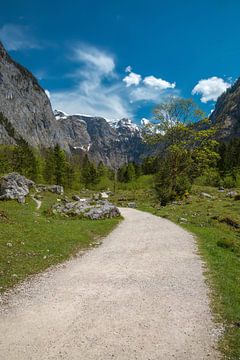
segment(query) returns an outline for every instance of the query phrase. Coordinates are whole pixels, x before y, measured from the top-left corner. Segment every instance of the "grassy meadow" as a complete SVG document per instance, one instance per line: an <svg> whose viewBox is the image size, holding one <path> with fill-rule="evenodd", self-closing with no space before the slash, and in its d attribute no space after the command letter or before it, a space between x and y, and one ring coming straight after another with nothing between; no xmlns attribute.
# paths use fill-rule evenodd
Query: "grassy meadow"
<svg viewBox="0 0 240 360"><path fill-rule="evenodd" d="M4 201L0 202L0 292L4 292L8 288L23 280L29 275L35 274L51 266L64 261L69 258L80 250L96 245L100 239L111 231L118 223L121 219L109 219L93 221L85 219L81 220L70 218L63 218L59 216L49 216L47 211L53 203L55 203L58 196L50 193L43 193L42 206L38 211L34 202L29 196L23 206L16 201Z"/></svg>

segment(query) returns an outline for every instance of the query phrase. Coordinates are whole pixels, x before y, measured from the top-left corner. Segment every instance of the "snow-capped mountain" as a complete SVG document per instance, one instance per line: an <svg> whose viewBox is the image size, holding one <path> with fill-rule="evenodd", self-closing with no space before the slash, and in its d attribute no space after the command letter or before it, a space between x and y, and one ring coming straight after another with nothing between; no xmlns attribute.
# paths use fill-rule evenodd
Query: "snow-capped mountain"
<svg viewBox="0 0 240 360"><path fill-rule="evenodd" d="M76 115L69 115L62 111L54 110L54 114L60 128L64 132L73 152L84 152L88 154L91 159L97 162L102 161L106 164L112 167L117 167L128 161L140 161L145 151L148 147L143 141L141 128L135 124L129 119L123 119L110 121L101 117L75 114Z"/></svg>
<svg viewBox="0 0 240 360"><path fill-rule="evenodd" d="M128 119L123 119L116 121L108 121L101 117L94 117L80 114L70 115L62 111L55 110L53 114L50 101L44 90L39 84L36 78L25 68L14 61L9 55L1 43L0 44L0 144L17 144L20 139L24 139L32 146L38 148L45 148L54 146L58 144L70 155L75 153L88 154L89 158L97 162L102 161L109 166L114 167L118 167L128 161L139 161L146 151L147 146L143 141L140 128Z"/></svg>

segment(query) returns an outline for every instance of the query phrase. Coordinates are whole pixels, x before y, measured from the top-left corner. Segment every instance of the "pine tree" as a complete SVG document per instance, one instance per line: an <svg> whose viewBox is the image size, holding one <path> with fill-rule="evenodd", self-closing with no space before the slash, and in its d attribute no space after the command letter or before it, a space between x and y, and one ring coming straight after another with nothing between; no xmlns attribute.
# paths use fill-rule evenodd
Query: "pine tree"
<svg viewBox="0 0 240 360"><path fill-rule="evenodd" d="M89 161L88 157L86 154L83 160L81 172L81 182L86 186L92 185L97 183L99 179L97 171L93 163Z"/></svg>

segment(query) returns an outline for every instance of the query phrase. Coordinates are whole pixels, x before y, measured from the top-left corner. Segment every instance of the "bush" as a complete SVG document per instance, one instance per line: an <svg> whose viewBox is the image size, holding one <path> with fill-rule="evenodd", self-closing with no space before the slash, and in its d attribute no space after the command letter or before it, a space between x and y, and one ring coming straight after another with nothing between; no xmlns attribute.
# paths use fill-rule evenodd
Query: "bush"
<svg viewBox="0 0 240 360"><path fill-rule="evenodd" d="M217 242L217 246L222 247L220 248L228 249L232 251L236 250L235 249L235 242L233 240L229 239L225 239L227 238L219 240Z"/></svg>
<svg viewBox="0 0 240 360"><path fill-rule="evenodd" d="M210 186L217 187L222 186L222 181L219 172L215 169L212 168L207 171L202 174L204 175L202 175L195 180L196 185L205 186Z"/></svg>
<svg viewBox="0 0 240 360"><path fill-rule="evenodd" d="M157 195L158 199L159 199L162 206L166 206L168 202L181 199L190 191L191 187L191 183L189 177L185 175L177 176L175 180L173 180L173 178L170 173L168 169L168 166L162 166L162 167L158 174L156 175L155 180L155 188Z"/></svg>
<svg viewBox="0 0 240 360"><path fill-rule="evenodd" d="M236 180L232 175L228 175L224 177L222 181L222 185L227 188L232 188L236 186Z"/></svg>

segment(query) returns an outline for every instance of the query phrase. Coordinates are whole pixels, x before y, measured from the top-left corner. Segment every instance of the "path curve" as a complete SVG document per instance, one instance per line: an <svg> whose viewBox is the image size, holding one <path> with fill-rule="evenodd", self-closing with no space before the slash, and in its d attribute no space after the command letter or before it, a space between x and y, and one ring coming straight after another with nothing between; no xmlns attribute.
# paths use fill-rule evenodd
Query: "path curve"
<svg viewBox="0 0 240 360"><path fill-rule="evenodd" d="M101 246L85 253L82 257L77 257L61 266L46 272L23 284L14 295L10 295L9 304L1 307L0 324L0 359L43 360L107 360L111 359L126 360L166 360L171 359L190 360L219 359L214 347L217 335L217 330L211 320L206 286L204 282L202 263L197 254L193 237L181 228L165 219L132 209L122 209L125 220L106 238Z"/></svg>
<svg viewBox="0 0 240 360"><path fill-rule="evenodd" d="M36 198L35 195L32 195L32 198L33 200L36 204L36 210L39 210L41 208L42 202L42 201Z"/></svg>

